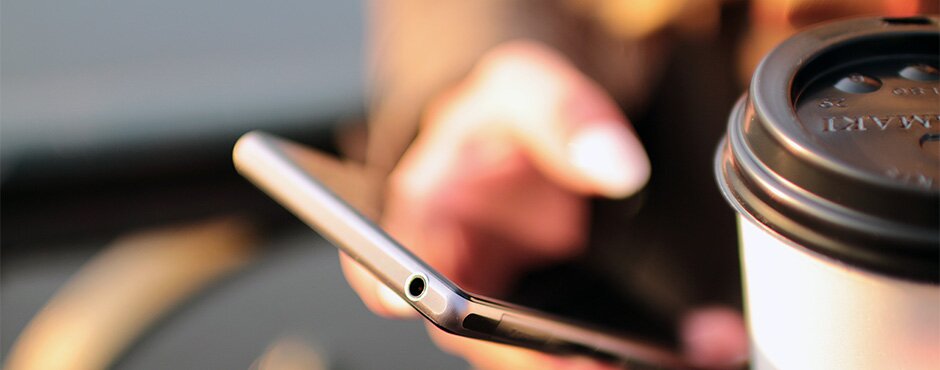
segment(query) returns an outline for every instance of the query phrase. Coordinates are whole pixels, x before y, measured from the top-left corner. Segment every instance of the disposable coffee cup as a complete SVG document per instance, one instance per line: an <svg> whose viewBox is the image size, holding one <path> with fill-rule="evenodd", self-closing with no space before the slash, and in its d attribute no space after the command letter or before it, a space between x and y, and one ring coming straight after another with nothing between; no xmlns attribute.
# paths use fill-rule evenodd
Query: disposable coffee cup
<svg viewBox="0 0 940 370"><path fill-rule="evenodd" d="M722 193L737 212L747 321L752 346L751 365L758 369L940 369L940 187L940 86L937 69L940 28L936 17L854 19L826 24L792 36L767 55L755 72L748 92L736 105L730 117L727 134L716 155L715 170Z"/></svg>

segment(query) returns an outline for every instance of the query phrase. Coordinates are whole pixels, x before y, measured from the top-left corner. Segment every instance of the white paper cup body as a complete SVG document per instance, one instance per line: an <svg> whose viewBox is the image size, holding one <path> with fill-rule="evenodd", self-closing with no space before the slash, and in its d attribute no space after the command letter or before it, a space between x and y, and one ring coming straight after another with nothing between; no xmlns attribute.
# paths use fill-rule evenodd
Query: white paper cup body
<svg viewBox="0 0 940 370"><path fill-rule="evenodd" d="M850 266L802 247L771 232L738 213L742 270L744 277L746 315L752 343L751 364L754 369L796 369L800 370L823 369L880 369L933 370L940 369L940 285L915 282L882 275Z"/></svg>

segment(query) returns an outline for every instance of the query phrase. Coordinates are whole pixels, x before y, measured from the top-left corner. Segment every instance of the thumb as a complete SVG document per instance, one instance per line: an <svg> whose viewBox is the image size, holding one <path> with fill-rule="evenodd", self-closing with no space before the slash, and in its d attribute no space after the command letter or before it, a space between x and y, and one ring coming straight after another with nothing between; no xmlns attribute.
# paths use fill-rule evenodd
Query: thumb
<svg viewBox="0 0 940 370"><path fill-rule="evenodd" d="M642 145L614 101L595 83L579 71L561 55L538 43L517 41L505 44L491 52L480 62L470 80L470 89L478 107L485 107L491 119L503 123L497 126L522 146L540 170L554 180L575 191L612 197L624 197L634 193L644 186L650 175L650 164Z"/></svg>

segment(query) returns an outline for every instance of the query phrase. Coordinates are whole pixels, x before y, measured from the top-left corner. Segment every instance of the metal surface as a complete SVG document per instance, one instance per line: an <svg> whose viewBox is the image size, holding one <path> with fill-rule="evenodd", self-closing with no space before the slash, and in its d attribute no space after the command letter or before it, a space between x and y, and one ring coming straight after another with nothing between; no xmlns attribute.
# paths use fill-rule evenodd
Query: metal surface
<svg viewBox="0 0 940 370"><path fill-rule="evenodd" d="M907 19L866 18L843 21L814 28L790 38L769 54L755 72L748 95L740 100L729 121L727 140L721 144L716 160L716 173L726 198L742 213L770 230L811 249L844 262L894 276L937 283L940 279L940 147L940 85L936 77L940 36L936 16Z"/></svg>

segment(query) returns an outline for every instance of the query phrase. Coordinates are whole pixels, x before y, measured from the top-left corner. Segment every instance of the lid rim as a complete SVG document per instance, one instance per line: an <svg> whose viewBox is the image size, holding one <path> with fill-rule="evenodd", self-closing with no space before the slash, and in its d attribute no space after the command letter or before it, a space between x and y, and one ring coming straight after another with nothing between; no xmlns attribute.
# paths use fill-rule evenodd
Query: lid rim
<svg viewBox="0 0 940 370"><path fill-rule="evenodd" d="M714 160L714 173L723 197L737 212L769 233L791 245L795 245L863 269L910 281L934 284L940 283L940 264L931 262L940 259L940 249L931 246L940 245L927 235L905 242L903 235L894 235L890 239L906 245L916 244L900 250L886 250L876 247L864 247L851 243L852 238L847 239L843 233L828 234L816 231L822 223L802 221L777 210L748 186L742 171L739 155L748 155L750 150L745 143L742 126L746 122L750 101L745 93L736 103L729 117L727 133L719 143ZM865 239L878 239L880 235L855 228L849 222L841 225L868 235ZM758 203L763 204L767 214L762 217L760 212L752 209ZM757 162L756 167L748 169L754 171L764 171ZM807 213L802 216L819 218L819 214ZM800 229L802 235L795 230Z"/></svg>
<svg viewBox="0 0 940 370"><path fill-rule="evenodd" d="M936 285L940 284L940 272L935 264L922 264L918 267L911 268L910 261L927 260L937 260L937 255L921 256L929 258L916 258L912 260L892 261L893 263L883 263L883 259L872 258L882 256L875 251L865 249L842 248L844 253L838 253L831 248L820 246L819 239L829 239L818 233L810 237L801 239L792 233L787 233L785 228L771 226L776 224L758 216L754 211L747 207L746 195L736 191L730 179L736 178L731 154L725 155L730 148L726 138L721 138L714 162L714 171L720 191L725 199L734 210L746 220L755 224L762 230L790 246L806 250L818 255L841 262L859 269L911 282ZM882 263L872 262L873 259L882 261ZM918 256L923 253L913 253ZM845 253L846 249L852 252Z"/></svg>

